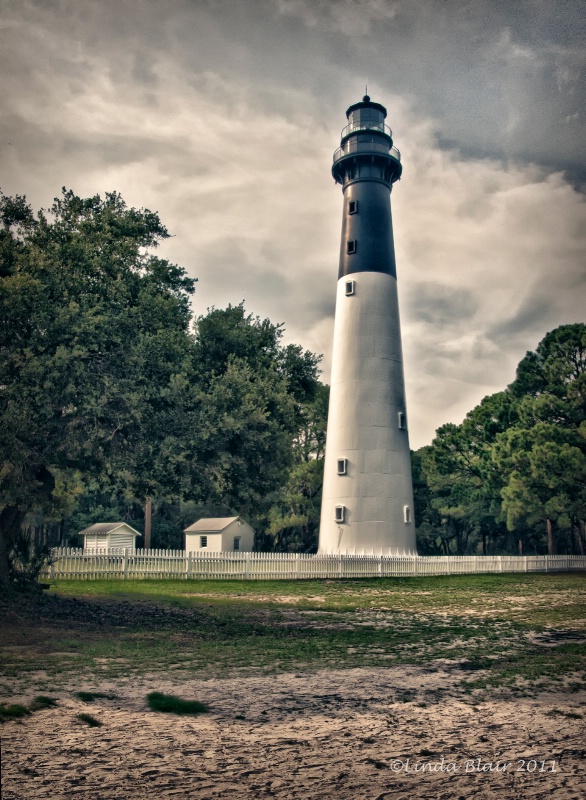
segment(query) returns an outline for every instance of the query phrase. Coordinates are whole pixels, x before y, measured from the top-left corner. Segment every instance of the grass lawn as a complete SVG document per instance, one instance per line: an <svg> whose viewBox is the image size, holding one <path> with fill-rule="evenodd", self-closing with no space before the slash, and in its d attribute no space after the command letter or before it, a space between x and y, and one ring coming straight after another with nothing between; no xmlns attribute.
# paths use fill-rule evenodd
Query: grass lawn
<svg viewBox="0 0 586 800"><path fill-rule="evenodd" d="M390 579L286 581L136 580L57 581L40 597L1 600L5 619L2 635L3 654L0 678L5 690L26 685L59 686L77 673L111 678L169 670L205 677L243 671L268 673L277 671L411 664L460 669L462 691L476 695L486 689L523 694L541 686L570 692L584 686L586 675L586 575L561 573L446 576Z"/></svg>

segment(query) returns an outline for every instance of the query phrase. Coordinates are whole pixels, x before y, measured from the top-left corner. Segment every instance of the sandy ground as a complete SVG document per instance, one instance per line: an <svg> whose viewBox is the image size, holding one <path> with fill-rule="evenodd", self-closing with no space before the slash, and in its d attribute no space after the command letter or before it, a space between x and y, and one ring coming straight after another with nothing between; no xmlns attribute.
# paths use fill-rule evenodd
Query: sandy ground
<svg viewBox="0 0 586 800"><path fill-rule="evenodd" d="M463 676L449 669L432 670L398 667L280 674L266 677L248 675L203 681L177 675L172 681L153 676L129 683L81 682L58 693L60 705L2 725L2 800L60 800L67 797L82 800L144 800L155 798L247 800L268 797L283 800L369 800L425 798L432 800L509 800L530 799L581 800L586 796L584 757L586 750L586 693L544 693L519 699L487 698L476 705L455 686ZM146 693L157 690L208 703L210 712L194 718L150 713L145 704ZM118 698L85 704L73 697L74 690L117 691ZM75 718L79 712L90 713L104 724L92 729Z"/></svg>

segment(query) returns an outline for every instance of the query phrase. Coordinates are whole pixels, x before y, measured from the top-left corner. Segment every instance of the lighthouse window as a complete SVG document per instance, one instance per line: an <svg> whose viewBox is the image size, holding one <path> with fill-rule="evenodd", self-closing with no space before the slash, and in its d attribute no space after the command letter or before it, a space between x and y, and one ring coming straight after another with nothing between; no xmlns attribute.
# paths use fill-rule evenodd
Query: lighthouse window
<svg viewBox="0 0 586 800"><path fill-rule="evenodd" d="M341 458L337 459L337 474L340 475L346 475L347 473L347 459L345 458Z"/></svg>
<svg viewBox="0 0 586 800"><path fill-rule="evenodd" d="M346 296L350 296L354 294L355 292L355 282L353 281L347 281L345 284L345 294Z"/></svg>
<svg viewBox="0 0 586 800"><path fill-rule="evenodd" d="M206 548L208 545L208 537L206 536L200 536L200 548Z"/></svg>
<svg viewBox="0 0 586 800"><path fill-rule="evenodd" d="M349 204L349 214L356 214L358 210L358 201L350 201Z"/></svg>
<svg viewBox="0 0 586 800"><path fill-rule="evenodd" d="M356 253L357 249L357 240L348 240L347 243L347 252L348 254L352 254Z"/></svg>
<svg viewBox="0 0 586 800"><path fill-rule="evenodd" d="M345 506L341 505L335 507L335 522L339 523L343 523L345 520Z"/></svg>
<svg viewBox="0 0 586 800"><path fill-rule="evenodd" d="M406 416L404 412L398 412L398 425L399 429L406 429Z"/></svg>
<svg viewBox="0 0 586 800"><path fill-rule="evenodd" d="M404 505L404 522L407 523L411 523L411 511L410 507L406 505L405 507Z"/></svg>

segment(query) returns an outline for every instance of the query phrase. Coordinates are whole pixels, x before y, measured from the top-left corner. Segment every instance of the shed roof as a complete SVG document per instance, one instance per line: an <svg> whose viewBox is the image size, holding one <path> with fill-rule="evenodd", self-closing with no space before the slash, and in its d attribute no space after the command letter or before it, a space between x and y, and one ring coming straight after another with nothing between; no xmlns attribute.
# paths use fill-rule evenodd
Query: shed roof
<svg viewBox="0 0 586 800"><path fill-rule="evenodd" d="M84 534L107 534L112 532L121 527L127 527L136 535L142 535L126 522L110 522L108 523L96 523L86 528L79 533Z"/></svg>
<svg viewBox="0 0 586 800"><path fill-rule="evenodd" d="M236 515L235 517L221 518L202 518L184 530L185 533L200 532L219 532L223 530L230 524L239 519Z"/></svg>

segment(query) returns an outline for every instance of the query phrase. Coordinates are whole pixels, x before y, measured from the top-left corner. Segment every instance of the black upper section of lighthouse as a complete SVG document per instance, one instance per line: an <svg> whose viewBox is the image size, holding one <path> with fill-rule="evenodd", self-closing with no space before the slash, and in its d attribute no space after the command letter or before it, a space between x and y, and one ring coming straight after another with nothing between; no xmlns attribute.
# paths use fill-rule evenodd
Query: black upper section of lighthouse
<svg viewBox="0 0 586 800"><path fill-rule="evenodd" d="M385 107L370 100L366 94L361 101L350 106L346 113L348 124L342 131L341 144L334 154L332 172L335 181L343 186L344 208L340 257L339 278L359 272L382 272L396 277L396 271L390 202L391 186L401 177L402 169L399 150L393 146L392 131L384 122L387 113Z"/></svg>

